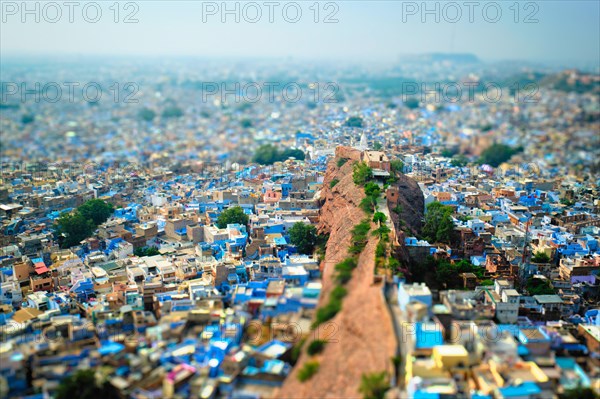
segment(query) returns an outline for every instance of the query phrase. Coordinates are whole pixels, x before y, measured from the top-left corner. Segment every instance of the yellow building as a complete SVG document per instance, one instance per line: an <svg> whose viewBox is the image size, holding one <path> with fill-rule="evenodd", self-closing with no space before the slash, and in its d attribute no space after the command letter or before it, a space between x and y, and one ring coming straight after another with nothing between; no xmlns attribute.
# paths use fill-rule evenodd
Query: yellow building
<svg viewBox="0 0 600 399"><path fill-rule="evenodd" d="M469 355L466 349L461 345L438 345L440 346L434 346L432 356L437 366L447 370L457 367L466 367L469 363Z"/></svg>

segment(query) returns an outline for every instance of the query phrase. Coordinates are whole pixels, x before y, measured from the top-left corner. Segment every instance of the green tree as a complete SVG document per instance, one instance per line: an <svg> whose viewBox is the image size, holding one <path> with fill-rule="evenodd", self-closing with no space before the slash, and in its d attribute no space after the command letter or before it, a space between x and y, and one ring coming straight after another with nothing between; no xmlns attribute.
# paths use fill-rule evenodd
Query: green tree
<svg viewBox="0 0 600 399"><path fill-rule="evenodd" d="M266 144L260 146L255 152L253 157L253 161L260 164L265 165L270 165L278 161L279 161L279 153L276 147L270 144Z"/></svg>
<svg viewBox="0 0 600 399"><path fill-rule="evenodd" d="M298 379L300 382L304 382L310 379L313 375L317 373L320 365L318 361L310 361L305 363L303 367L299 370L298 375Z"/></svg>
<svg viewBox="0 0 600 399"><path fill-rule="evenodd" d="M443 205L439 202L434 202L427 205L427 212L425 216L425 223L422 230L422 234L425 239L431 242L438 242L449 243L450 241L454 226L451 216L453 212L453 207Z"/></svg>
<svg viewBox="0 0 600 399"><path fill-rule="evenodd" d="M279 158L282 162L292 157L296 159L297 160L304 160L305 158L305 154L302 150L298 149L293 149L289 148L284 150L280 153Z"/></svg>
<svg viewBox="0 0 600 399"><path fill-rule="evenodd" d="M373 177L372 169L364 162L359 162L353 165L353 180L356 185L362 185L364 184Z"/></svg>
<svg viewBox="0 0 600 399"><path fill-rule="evenodd" d="M87 201L76 209L78 212L87 219L91 219L96 226L97 226L105 222L112 214L114 210L113 205L104 201L100 199L93 199Z"/></svg>
<svg viewBox="0 0 600 399"><path fill-rule="evenodd" d="M319 339L315 339L308 345L307 349L307 353L310 355L315 355L322 352L325 347L328 341Z"/></svg>
<svg viewBox="0 0 600 399"><path fill-rule="evenodd" d="M526 281L526 289L531 296L536 295L551 295L555 293L554 289L546 279L531 277Z"/></svg>
<svg viewBox="0 0 600 399"><path fill-rule="evenodd" d="M303 254L312 254L314 250L315 246L317 242L317 232L315 226L307 224L301 222L297 222L290 228L289 232L290 240L293 245L297 247L298 251Z"/></svg>
<svg viewBox="0 0 600 399"><path fill-rule="evenodd" d="M274 146L270 144L266 144L260 146L255 152L253 159L254 162L264 165L270 165L276 162L284 161L291 157L292 157L298 160L305 160L305 154L302 150L289 148L282 151L280 151Z"/></svg>
<svg viewBox="0 0 600 399"><path fill-rule="evenodd" d="M22 124L27 124L31 123L35 120L35 116L33 114L29 114L23 114L21 120Z"/></svg>
<svg viewBox="0 0 600 399"><path fill-rule="evenodd" d="M373 217L373 222L378 223L382 223L382 224L386 222L387 218L385 214L381 212L375 212L374 216Z"/></svg>
<svg viewBox="0 0 600 399"><path fill-rule="evenodd" d="M340 168L349 160L346 158L339 158L336 163L338 168Z"/></svg>
<svg viewBox="0 0 600 399"><path fill-rule="evenodd" d="M561 394L559 394L559 399L599 399L600 397L592 388L579 386L577 388L566 390Z"/></svg>
<svg viewBox="0 0 600 399"><path fill-rule="evenodd" d="M120 398L118 391L107 381L99 383L96 379L94 370L88 369L83 370L79 370L72 375L68 376L61 381L56 391L55 396L56 399L70 399L74 398L83 399L116 399Z"/></svg>
<svg viewBox="0 0 600 399"><path fill-rule="evenodd" d="M142 108L144 109L140 110L138 116L143 120L147 122L149 122L153 120L155 118L156 114L154 111L148 108Z"/></svg>
<svg viewBox="0 0 600 399"><path fill-rule="evenodd" d="M456 147L449 147L451 148L446 148L441 151L440 155L447 158L452 158L453 156L458 154L458 148Z"/></svg>
<svg viewBox="0 0 600 399"><path fill-rule="evenodd" d="M253 126L252 120L245 118L240 121L240 126L241 124L242 128L249 128Z"/></svg>
<svg viewBox="0 0 600 399"><path fill-rule="evenodd" d="M216 224L220 228L226 228L228 224L240 224L244 226L248 224L249 216L244 213L243 209L239 206L235 206L225 210L218 216Z"/></svg>
<svg viewBox="0 0 600 399"><path fill-rule="evenodd" d="M383 147L383 145L379 142L375 142L373 145L373 149L377 151L380 151Z"/></svg>
<svg viewBox="0 0 600 399"><path fill-rule="evenodd" d="M134 250L134 255L139 256L137 257L152 256L158 255L160 254L159 250L155 247L150 246L148 247L138 248Z"/></svg>
<svg viewBox="0 0 600 399"><path fill-rule="evenodd" d="M380 186L376 183L372 182L369 182L365 184L364 189L365 195L370 196L377 197L381 194L381 190Z"/></svg>
<svg viewBox="0 0 600 399"><path fill-rule="evenodd" d="M550 261L550 257L543 252L536 252L532 258L531 261L535 263L547 263Z"/></svg>
<svg viewBox="0 0 600 399"><path fill-rule="evenodd" d="M418 108L420 104L419 100L415 97L409 97L404 103L405 106L410 109L414 109Z"/></svg>
<svg viewBox="0 0 600 399"><path fill-rule="evenodd" d="M390 388L390 387L386 372L382 372L378 373L373 373L363 374L361 377L361 382L359 388L359 392L363 394L363 398L368 399L384 399L386 393Z"/></svg>
<svg viewBox="0 0 600 399"><path fill-rule="evenodd" d="M467 165L468 163L468 159L465 155L461 154L458 154L453 156L450 162L451 165L455 167L462 167Z"/></svg>
<svg viewBox="0 0 600 399"><path fill-rule="evenodd" d="M362 118L361 117L353 116L352 116L345 121L345 126L350 127L361 128L364 126L364 122Z"/></svg>
<svg viewBox="0 0 600 399"><path fill-rule="evenodd" d="M495 143L483 151L481 154L479 161L480 164L487 164L493 167L497 167L501 164L509 160L515 154L522 151L522 147L515 148L502 144Z"/></svg>
<svg viewBox="0 0 600 399"><path fill-rule="evenodd" d="M93 233L96 227L91 219L85 217L77 211L72 213L64 213L56 220L56 231L59 237L59 241L61 248L68 248L79 244L83 240L91 236Z"/></svg>
<svg viewBox="0 0 600 399"><path fill-rule="evenodd" d="M178 107L174 105L170 105L165 108L162 113L162 117L165 118L177 118L183 116L183 111Z"/></svg>
<svg viewBox="0 0 600 399"><path fill-rule="evenodd" d="M390 163L390 167L393 172L398 173L402 173L404 167L404 163L400 160L392 160Z"/></svg>

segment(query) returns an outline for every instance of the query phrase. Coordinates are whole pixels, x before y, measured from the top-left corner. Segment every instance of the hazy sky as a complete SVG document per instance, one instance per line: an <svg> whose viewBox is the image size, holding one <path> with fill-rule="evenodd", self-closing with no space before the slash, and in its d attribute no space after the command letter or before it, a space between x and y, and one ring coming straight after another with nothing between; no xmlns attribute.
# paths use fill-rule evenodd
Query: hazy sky
<svg viewBox="0 0 600 399"><path fill-rule="evenodd" d="M463 0L447 5L448 1L437 2L375 1L344 1L326 2L302 1L294 2L280 1L272 8L260 0L249 6L246 2L150 1L120 2L118 17L112 0L97 2L103 15L96 17L96 8L84 1L72 13L74 21L69 23L69 9L59 0L58 7L44 6L45 2L28 1L26 6L39 12L24 14L21 1L1 1L2 16L0 38L2 55L21 54L65 54L199 55L206 56L286 56L317 59L348 58L378 61L397 60L399 55L429 52L471 52L486 60L507 59L596 63L600 63L600 1L498 1L493 4L487 1L472 1L474 8L469 8ZM123 23L124 18L131 13L138 23ZM237 3L237 12L223 16L223 6L234 10ZM88 5L85 15L89 20L99 19L95 24L84 20L83 5ZM334 23L324 23L324 19L333 12ZM424 7L435 11L426 15L422 13ZM49 22L57 18L57 10L62 14L56 23ZM258 9L262 16L253 24ZM269 23L269 9L275 22ZM303 15L296 18L298 7ZM315 8L320 10L316 21Z"/></svg>

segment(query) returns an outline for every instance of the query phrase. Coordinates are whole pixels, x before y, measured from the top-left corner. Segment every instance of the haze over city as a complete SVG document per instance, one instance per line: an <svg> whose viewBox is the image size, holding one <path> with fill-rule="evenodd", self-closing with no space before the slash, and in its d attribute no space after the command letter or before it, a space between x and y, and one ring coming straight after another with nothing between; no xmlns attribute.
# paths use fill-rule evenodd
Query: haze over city
<svg viewBox="0 0 600 399"><path fill-rule="evenodd" d="M600 11L599 1L162 1L1 1L0 6L0 398L48 399L316 399L598 399L600 394Z"/></svg>

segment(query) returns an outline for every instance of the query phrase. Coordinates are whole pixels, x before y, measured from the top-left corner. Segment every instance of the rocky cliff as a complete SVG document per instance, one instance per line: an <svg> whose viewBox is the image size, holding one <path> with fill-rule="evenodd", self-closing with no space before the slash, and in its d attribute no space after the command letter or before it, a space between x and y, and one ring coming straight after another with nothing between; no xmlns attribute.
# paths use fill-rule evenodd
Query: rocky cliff
<svg viewBox="0 0 600 399"><path fill-rule="evenodd" d="M341 311L328 323L322 324L317 330L310 333L298 363L277 394L277 398L361 398L359 387L362 375L366 373L386 371L391 373L393 369L391 358L395 355L396 345L391 317L388 312L380 283L374 284L374 263L377 238L370 235L368 243L358 258L358 265L346 287L349 292L344 299ZM351 229L366 217L359 205L364 196L363 189L354 185L352 178L352 164L360 158L360 151L342 147L336 151L336 158L329 163L321 194L320 221L318 227L319 232L330 234L322 267L323 290L318 306L326 304L335 285L332 277L335 265L349 256L348 249L351 244ZM298 380L297 375L302 366L309 360L317 360L320 364L319 371L309 380L303 383ZM306 352L306 346L316 338L329 340L322 353L311 358ZM348 160L341 166L342 158ZM331 181L337 181L333 188Z"/></svg>

